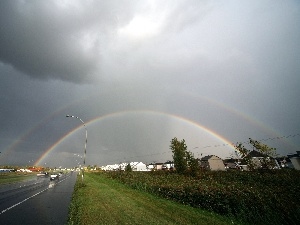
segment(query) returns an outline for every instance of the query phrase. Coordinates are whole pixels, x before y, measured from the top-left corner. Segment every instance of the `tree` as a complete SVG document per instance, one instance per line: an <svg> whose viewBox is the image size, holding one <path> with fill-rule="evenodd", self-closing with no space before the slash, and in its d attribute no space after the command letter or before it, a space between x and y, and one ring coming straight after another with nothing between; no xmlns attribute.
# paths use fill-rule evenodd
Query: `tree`
<svg viewBox="0 0 300 225"><path fill-rule="evenodd" d="M199 169L198 162L194 157L194 156L191 152L187 151L187 147L184 139L180 141L178 141L176 137L172 139L170 147L173 153L173 156L174 166L177 172L181 174L188 172L189 172L193 175L195 175Z"/></svg>
<svg viewBox="0 0 300 225"><path fill-rule="evenodd" d="M187 165L186 154L187 148L184 138L182 141L178 141L176 137L174 138L173 138L171 142L170 149L172 150L173 156L174 166L177 172L181 174L183 174L187 169Z"/></svg>
<svg viewBox="0 0 300 225"><path fill-rule="evenodd" d="M237 151L237 153L239 156L239 157L243 159L247 165L248 169L252 171L254 168L255 167L251 157L250 154L251 151L246 148L241 144L243 143L238 143L234 146Z"/></svg>
<svg viewBox="0 0 300 225"><path fill-rule="evenodd" d="M249 138L249 144L252 145L254 151L257 151L261 156L260 162L261 168L265 169L269 169L274 168L275 164L275 160L273 159L277 156L276 152L276 148L273 148L256 140ZM235 147L238 153L242 159L244 159L247 165L249 170L251 170L255 169L255 164L250 153L253 151L249 150L242 145L242 143L238 143Z"/></svg>
<svg viewBox="0 0 300 225"><path fill-rule="evenodd" d="M128 163L125 168L125 171L128 172L132 172L132 168L130 164L131 163Z"/></svg>
<svg viewBox="0 0 300 225"><path fill-rule="evenodd" d="M199 171L199 163L197 159L196 160L194 156L191 152L187 151L187 161L189 173L193 176L196 176L198 171Z"/></svg>
<svg viewBox="0 0 300 225"><path fill-rule="evenodd" d="M274 158L277 156L278 156L276 152L276 148L269 147L269 146L258 141L254 140L250 138L250 143L256 150L262 154L262 157L260 161L261 165L262 168L267 169L271 169L275 167L276 166Z"/></svg>

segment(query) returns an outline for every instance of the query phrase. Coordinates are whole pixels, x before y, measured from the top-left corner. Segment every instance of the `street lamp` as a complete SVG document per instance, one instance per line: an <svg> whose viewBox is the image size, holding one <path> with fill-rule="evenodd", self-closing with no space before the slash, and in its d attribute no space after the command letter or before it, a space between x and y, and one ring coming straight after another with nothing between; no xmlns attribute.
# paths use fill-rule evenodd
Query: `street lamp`
<svg viewBox="0 0 300 225"><path fill-rule="evenodd" d="M77 116L67 115L65 116L67 117L76 118L80 120L84 127L86 132L86 138L85 142L84 155L83 164L83 168L85 167L85 159L86 155L87 141L87 129L85 124L83 120ZM84 177L83 169L82 171L82 182Z"/></svg>

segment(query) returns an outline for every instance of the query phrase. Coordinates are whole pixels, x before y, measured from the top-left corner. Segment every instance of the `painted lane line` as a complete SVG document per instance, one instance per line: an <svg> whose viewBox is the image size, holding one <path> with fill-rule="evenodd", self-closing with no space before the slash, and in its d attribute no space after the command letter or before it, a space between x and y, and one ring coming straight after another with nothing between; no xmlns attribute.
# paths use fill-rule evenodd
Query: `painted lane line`
<svg viewBox="0 0 300 225"><path fill-rule="evenodd" d="M32 198L43 192L47 190L48 188L45 189L27 198L22 201L15 204L10 207L8 207L8 208L1 211L0 214L0 215L13 208L19 205Z"/></svg>
<svg viewBox="0 0 300 225"><path fill-rule="evenodd" d="M17 206L36 196L49 189L49 187L45 189L40 191L40 192L37 193L17 203L5 209L0 212L0 215ZM68 177L69 179L69 176L64 179L58 182L57 184L63 182L61 181L65 181Z"/></svg>

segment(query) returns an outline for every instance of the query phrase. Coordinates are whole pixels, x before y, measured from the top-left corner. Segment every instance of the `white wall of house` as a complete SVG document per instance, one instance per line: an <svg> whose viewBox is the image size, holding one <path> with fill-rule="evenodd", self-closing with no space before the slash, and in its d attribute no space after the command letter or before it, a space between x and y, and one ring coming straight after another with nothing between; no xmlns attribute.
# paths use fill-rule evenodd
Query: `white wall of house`
<svg viewBox="0 0 300 225"><path fill-rule="evenodd" d="M225 166L222 159L216 156L212 156L212 158L208 160L210 169L215 171L216 170L221 171L225 171Z"/></svg>
<svg viewBox="0 0 300 225"><path fill-rule="evenodd" d="M174 167L174 163L164 163L164 167L165 165L167 169L175 168Z"/></svg>
<svg viewBox="0 0 300 225"><path fill-rule="evenodd" d="M131 168L132 166L133 171L148 171L146 164L145 164L141 162L132 162L131 164L130 162Z"/></svg>
<svg viewBox="0 0 300 225"><path fill-rule="evenodd" d="M211 156L207 156L202 158L200 162L201 162L201 167L205 168L206 169L214 171L218 170L221 171L226 171L224 163L222 159L216 156L212 155Z"/></svg>
<svg viewBox="0 0 300 225"><path fill-rule="evenodd" d="M156 164L156 170L162 170L162 168L163 164Z"/></svg>
<svg viewBox="0 0 300 225"><path fill-rule="evenodd" d="M102 170L109 171L117 170L119 168L119 164L115 164L111 165L108 165L100 167Z"/></svg>
<svg viewBox="0 0 300 225"><path fill-rule="evenodd" d="M121 163L119 164L108 165L100 167L102 170L108 171L121 170L123 170L123 172L128 164L129 163ZM133 171L148 171L146 164L145 164L141 162L130 162L130 165Z"/></svg>
<svg viewBox="0 0 300 225"><path fill-rule="evenodd" d="M300 157L294 157L290 158L291 161L293 165L293 166L296 170L300 170Z"/></svg>
<svg viewBox="0 0 300 225"><path fill-rule="evenodd" d="M154 169L154 164L149 164L147 168L148 168L149 172L150 171Z"/></svg>

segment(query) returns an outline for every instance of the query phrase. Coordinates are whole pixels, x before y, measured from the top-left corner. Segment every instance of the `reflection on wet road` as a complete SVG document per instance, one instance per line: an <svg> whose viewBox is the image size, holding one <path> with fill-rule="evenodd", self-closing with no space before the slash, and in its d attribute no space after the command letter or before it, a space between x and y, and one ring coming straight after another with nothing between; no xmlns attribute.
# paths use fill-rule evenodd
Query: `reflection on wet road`
<svg viewBox="0 0 300 225"><path fill-rule="evenodd" d="M0 218L1 224L65 224L67 220L68 209L76 180L76 173L67 173L52 181L48 178L37 178L13 184L0 186Z"/></svg>

